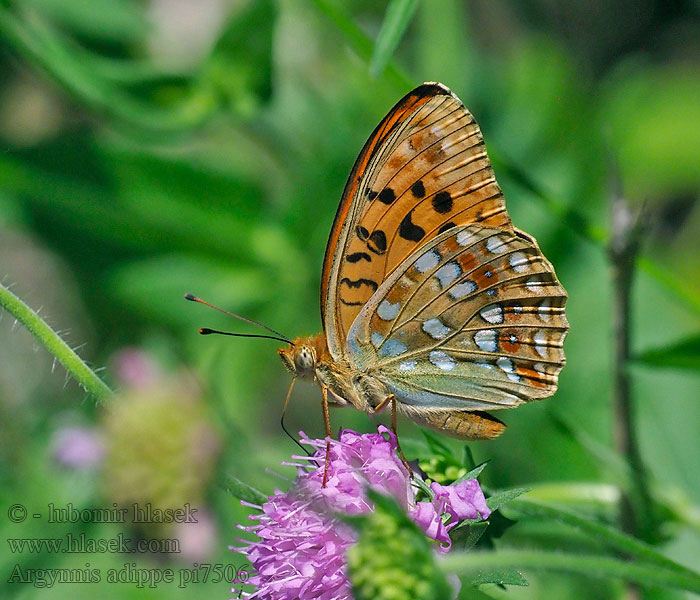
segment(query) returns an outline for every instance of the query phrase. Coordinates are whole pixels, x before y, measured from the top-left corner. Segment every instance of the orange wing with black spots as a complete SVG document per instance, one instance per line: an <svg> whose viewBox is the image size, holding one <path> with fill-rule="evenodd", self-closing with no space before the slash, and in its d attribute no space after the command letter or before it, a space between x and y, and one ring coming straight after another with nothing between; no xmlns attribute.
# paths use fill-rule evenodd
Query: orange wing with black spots
<svg viewBox="0 0 700 600"><path fill-rule="evenodd" d="M371 135L354 165L335 219L326 251L322 279L321 302L324 326L330 352L334 359L346 357L346 338L355 317L390 273L417 249L451 227L478 223L483 226L513 232L500 188L496 181L478 125L459 99L446 87L436 83L425 83L406 95L389 113Z"/></svg>

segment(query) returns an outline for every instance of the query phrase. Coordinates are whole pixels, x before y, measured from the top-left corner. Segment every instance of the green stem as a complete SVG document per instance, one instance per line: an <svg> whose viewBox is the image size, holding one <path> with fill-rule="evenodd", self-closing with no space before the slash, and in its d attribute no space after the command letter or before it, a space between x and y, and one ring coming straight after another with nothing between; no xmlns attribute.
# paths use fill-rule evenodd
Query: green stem
<svg viewBox="0 0 700 600"><path fill-rule="evenodd" d="M99 400L107 399L112 395L112 391L62 339L59 335L55 332L30 308L20 299L0 283L0 305L20 322L47 348L49 352L61 362L66 369L85 389Z"/></svg>
<svg viewBox="0 0 700 600"><path fill-rule="evenodd" d="M700 593L700 575L686 575L665 569L657 565L637 564L606 556L599 556L540 551L520 551L500 550L496 552L451 553L440 561L445 571L468 577L478 574L480 571L509 568L568 573L590 578L615 578L645 586L665 586Z"/></svg>

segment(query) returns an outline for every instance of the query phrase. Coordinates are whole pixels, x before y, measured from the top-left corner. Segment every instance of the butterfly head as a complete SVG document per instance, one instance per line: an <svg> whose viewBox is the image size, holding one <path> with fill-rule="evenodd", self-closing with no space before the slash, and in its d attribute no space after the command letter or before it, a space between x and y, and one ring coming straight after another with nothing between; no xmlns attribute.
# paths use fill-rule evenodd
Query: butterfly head
<svg viewBox="0 0 700 600"><path fill-rule="evenodd" d="M298 338L288 347L278 349L278 353L284 365L294 376L304 378L310 378L314 377L317 366L319 362L327 351L327 345L323 334L315 336Z"/></svg>

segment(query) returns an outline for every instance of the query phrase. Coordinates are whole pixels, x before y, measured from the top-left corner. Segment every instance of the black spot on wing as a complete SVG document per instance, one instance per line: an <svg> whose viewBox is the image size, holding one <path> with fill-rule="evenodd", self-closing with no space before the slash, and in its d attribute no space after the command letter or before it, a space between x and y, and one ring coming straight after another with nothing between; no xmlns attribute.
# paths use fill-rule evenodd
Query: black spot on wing
<svg viewBox="0 0 700 600"><path fill-rule="evenodd" d="M432 200L432 204L435 211L441 214L447 213L451 211L453 206L453 201L451 196L447 191L443 191L436 194L435 195Z"/></svg>
<svg viewBox="0 0 700 600"><path fill-rule="evenodd" d="M378 199L383 203L388 205L393 203L396 199L395 193L394 193L393 189L389 188L384 188L378 195Z"/></svg>
<svg viewBox="0 0 700 600"><path fill-rule="evenodd" d="M357 236L358 236L361 241L364 241L368 239L369 235L369 231L364 227L360 225L358 225L356 229Z"/></svg>
<svg viewBox="0 0 700 600"><path fill-rule="evenodd" d="M401 238L410 241L419 242L425 235L425 230L413 223L411 219L413 211L409 211L400 224L398 233Z"/></svg>
<svg viewBox="0 0 700 600"><path fill-rule="evenodd" d="M423 198L425 195L425 188L423 183L420 179L412 185L410 189L414 197L419 198Z"/></svg>
<svg viewBox="0 0 700 600"><path fill-rule="evenodd" d="M369 199L370 200L374 200L377 196L377 192L370 189L367 189L366 194Z"/></svg>
<svg viewBox="0 0 700 600"><path fill-rule="evenodd" d="M371 263L371 259L370 255L364 252L358 252L347 255L346 260L351 263L356 263L361 260L365 260Z"/></svg>
<svg viewBox="0 0 700 600"><path fill-rule="evenodd" d="M453 222L448 222L441 226L438 233L439 234L440 234L456 226L457 225Z"/></svg>
<svg viewBox="0 0 700 600"><path fill-rule="evenodd" d="M348 306L363 306L366 302L348 301L344 300L346 299L340 298L340 302L345 305Z"/></svg>
<svg viewBox="0 0 700 600"><path fill-rule="evenodd" d="M376 254L381 255L385 253L387 248L387 241L385 233L381 230L375 230L369 237L367 242L367 246L370 250Z"/></svg>
<svg viewBox="0 0 700 600"><path fill-rule="evenodd" d="M361 278L356 280L352 280L348 278L343 278L340 282L340 286L346 286L355 289L364 286L371 288L372 292L376 291L378 284L374 281L369 279Z"/></svg>

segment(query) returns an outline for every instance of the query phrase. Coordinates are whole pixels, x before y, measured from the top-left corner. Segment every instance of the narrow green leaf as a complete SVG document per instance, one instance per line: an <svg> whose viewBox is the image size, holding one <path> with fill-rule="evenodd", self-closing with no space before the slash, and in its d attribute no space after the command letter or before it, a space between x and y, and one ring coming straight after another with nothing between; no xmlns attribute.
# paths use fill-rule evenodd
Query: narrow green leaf
<svg viewBox="0 0 700 600"><path fill-rule="evenodd" d="M370 64L370 74L374 79L381 75L396 49L414 14L417 4L417 0L390 0L382 25L378 34Z"/></svg>
<svg viewBox="0 0 700 600"><path fill-rule="evenodd" d="M449 447L434 434L432 432L425 429L420 429L426 441L430 450L433 454L437 454L451 461L457 462L456 461Z"/></svg>
<svg viewBox="0 0 700 600"><path fill-rule="evenodd" d="M67 370L79 383L84 389L100 400L108 399L112 394L111 390L63 340L53 329L19 298L0 283L0 305L27 328Z"/></svg>
<svg viewBox="0 0 700 600"><path fill-rule="evenodd" d="M471 577L470 581L472 585L477 585L491 583L501 585L505 585L528 586L529 584L526 578L520 572L515 569L509 568L499 568L501 569L484 570Z"/></svg>
<svg viewBox="0 0 700 600"><path fill-rule="evenodd" d="M102 40L117 41L122 43L140 40L148 33L149 27L146 12L140 2L132 0L91 0L87 3L83 0L23 0L23 4L39 10L62 24L68 29L80 34L85 34Z"/></svg>
<svg viewBox="0 0 700 600"><path fill-rule="evenodd" d="M515 488L506 490L493 495L487 498L487 505L491 511L495 511L505 504L511 501L521 495L530 491L530 488Z"/></svg>
<svg viewBox="0 0 700 600"><path fill-rule="evenodd" d="M577 529L589 535L599 542L628 556L632 556L664 569L675 572L684 577L697 577L700 583L700 575L665 557L643 542L625 534L607 525L584 518L573 511L526 499L519 499L508 503L507 512L513 511L520 518L527 516L545 519L554 519Z"/></svg>
<svg viewBox="0 0 700 600"><path fill-rule="evenodd" d="M469 479L476 479L481 473L490 461L485 461L475 467L464 475L458 478L455 482L456 483Z"/></svg>
<svg viewBox="0 0 700 600"><path fill-rule="evenodd" d="M454 572L470 581L484 570L511 568L516 569L567 573L589 578L614 578L646 586L662 586L700 593L700 575L692 572L681 573L661 567L657 564L638 562L634 563L606 556L539 551L520 551L500 550L496 552L451 553L441 559L442 566L448 572Z"/></svg>
<svg viewBox="0 0 700 600"><path fill-rule="evenodd" d="M476 545L485 532L489 525L486 521L476 523L464 522L451 530L450 535L454 550L461 550L465 551L470 549Z"/></svg>
<svg viewBox="0 0 700 600"><path fill-rule="evenodd" d="M233 476L232 474L227 475L223 486L231 496L252 504L261 505L268 501L268 496L262 492Z"/></svg>
<svg viewBox="0 0 700 600"><path fill-rule="evenodd" d="M639 354L634 358L635 362L657 367L692 369L696 370L700 369L700 334L698 334L671 345L646 351Z"/></svg>
<svg viewBox="0 0 700 600"><path fill-rule="evenodd" d="M327 17L342 34L351 48L356 52L361 59L367 62L371 59L374 46L372 40L355 24L350 16L335 2L331 0L312 0L318 10ZM396 67L390 62L387 66L385 75L397 89L405 90L415 87L415 81Z"/></svg>

